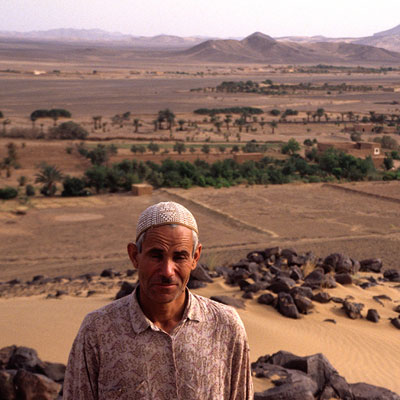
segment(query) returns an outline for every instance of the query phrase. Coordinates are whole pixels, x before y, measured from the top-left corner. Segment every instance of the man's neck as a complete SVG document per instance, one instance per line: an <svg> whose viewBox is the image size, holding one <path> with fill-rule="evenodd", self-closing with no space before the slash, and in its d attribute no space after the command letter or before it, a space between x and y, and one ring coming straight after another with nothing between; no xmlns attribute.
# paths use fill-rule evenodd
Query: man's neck
<svg viewBox="0 0 400 400"><path fill-rule="evenodd" d="M140 291L140 287L138 287L138 298L139 304L142 310L146 317L150 319L155 325L163 330L168 333L171 333L173 330L179 323L182 319L187 304L188 298L188 294L186 291L180 296L172 302L160 304L148 303Z"/></svg>

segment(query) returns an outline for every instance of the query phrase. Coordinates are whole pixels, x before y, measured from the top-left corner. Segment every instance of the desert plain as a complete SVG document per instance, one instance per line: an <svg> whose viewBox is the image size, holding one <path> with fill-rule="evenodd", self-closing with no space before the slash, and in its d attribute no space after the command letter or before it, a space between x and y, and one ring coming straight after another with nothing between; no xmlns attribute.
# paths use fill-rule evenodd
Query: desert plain
<svg viewBox="0 0 400 400"><path fill-rule="evenodd" d="M281 157L279 144L293 137L301 143L308 138L322 142L349 141L349 134L343 131L345 123L334 124L348 111L366 116L372 110L378 113L396 114L400 71L363 73L334 71L324 74L301 73L289 67L258 64L197 63L159 54L152 55L105 48L90 50L79 47L66 58L63 52L46 51L46 46L20 44L26 52L14 53L3 42L0 65L0 109L11 122L5 129L31 129L30 112L42 108L67 108L74 119L89 131L90 146L105 141L117 145L118 154L112 156L109 163L133 158L159 161L163 158L185 159L189 154L133 154L128 148L133 144L156 142L169 150L177 139L196 146L193 156L211 161L221 156L215 148L206 156L198 149L203 143L233 145L253 140L268 143L268 156ZM148 206L159 201L171 200L180 202L191 210L197 219L204 250L201 261L212 270L219 266L227 266L245 257L248 252L276 246L295 249L300 253L311 251L322 258L332 253L343 253L357 260L380 257L385 269L400 269L400 186L398 182L371 181L274 185L243 185L220 189L195 187L190 189L165 188L154 190L152 195L134 197L130 192L72 198L35 196L29 199L1 201L0 207L0 290L12 279L27 281L38 275L52 277L99 273L106 268L124 271L131 267L126 253L126 244L133 239L138 215ZM377 308L382 320L376 325L364 319L349 320L336 304L317 304L312 313L297 320L285 318L272 308L247 299L245 309L239 311L249 336L252 362L262 355L285 349L301 356L322 352L349 382L367 382L400 393L399 332L388 320L395 315L393 307L400 304L400 289L387 282L365 290L356 285L341 285L329 291L332 296L351 296L369 308ZM86 291L70 292L56 299L49 299L46 287L33 290L3 289L0 300L1 347L13 344L35 348L43 360L66 363L69 350L84 315L112 300L119 286L104 279L93 295L88 297ZM192 110L203 107L219 108L235 106L257 106L267 112L272 109L297 109L302 119L308 111L322 108L331 115L330 122L309 124L279 123L273 134L269 126L240 134L240 139L233 134L229 142ZM79 142L15 137L0 137L0 159L6 155L6 144L12 140L17 146L21 166L9 176L0 175L0 187L17 185L22 175L33 185L39 163L45 161L58 166L64 173L79 177L89 165L88 160L65 151ZM217 93L190 89L214 87L223 81L265 80L284 83L310 82L322 85L326 82L381 86L394 91L323 93L265 96L249 93ZM153 131L152 122L160 109L171 108L178 118L198 121L198 131ZM226 293L239 299L242 294L237 287L230 287L221 277L195 293L207 296ZM143 122L137 133L130 123L120 127L111 125L111 116L128 111ZM92 119L96 114L109 121L104 130L94 130ZM387 295L392 300L379 304L371 298L376 295ZM262 379L255 379L256 391L267 387ZM45 120L42 129L51 128L53 121ZM334 317L336 324L323 322ZM366 135L366 142L375 136Z"/></svg>

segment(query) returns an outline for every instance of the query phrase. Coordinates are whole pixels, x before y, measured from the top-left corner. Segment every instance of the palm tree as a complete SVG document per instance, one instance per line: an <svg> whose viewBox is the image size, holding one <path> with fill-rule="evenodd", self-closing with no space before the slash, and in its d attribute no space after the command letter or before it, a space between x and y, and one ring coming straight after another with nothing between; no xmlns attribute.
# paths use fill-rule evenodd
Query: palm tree
<svg viewBox="0 0 400 400"><path fill-rule="evenodd" d="M183 119L181 119L177 121L179 126L179 131L183 131L183 128L186 121Z"/></svg>
<svg viewBox="0 0 400 400"><path fill-rule="evenodd" d="M232 123L232 115L226 115L224 121L226 124L227 129L229 132L229 125L231 121Z"/></svg>
<svg viewBox="0 0 400 400"><path fill-rule="evenodd" d="M271 127L272 131L272 135L273 134L275 133L275 129L278 125L278 123L274 120L269 123Z"/></svg>
<svg viewBox="0 0 400 400"><path fill-rule="evenodd" d="M259 122L260 128L261 126L262 131L264 131L264 127L266 123L263 116L262 118L261 116L261 120Z"/></svg>
<svg viewBox="0 0 400 400"><path fill-rule="evenodd" d="M137 118L136 117L133 121L133 124L135 128L135 131L133 132L137 133L140 126L140 120Z"/></svg>
<svg viewBox="0 0 400 400"><path fill-rule="evenodd" d="M48 165L47 163L42 163L40 167L40 171L36 175L35 183L42 183L43 185L41 191L45 196L53 196L56 191L56 182L63 180L63 175L61 171L57 167L52 165Z"/></svg>
<svg viewBox="0 0 400 400"><path fill-rule="evenodd" d="M318 119L318 122L320 122L322 116L323 116L325 112L323 108L318 108L316 111L316 115Z"/></svg>
<svg viewBox="0 0 400 400"><path fill-rule="evenodd" d="M5 137L6 133L6 125L11 124L11 120L10 119L6 119L2 121L3 127L3 134Z"/></svg>

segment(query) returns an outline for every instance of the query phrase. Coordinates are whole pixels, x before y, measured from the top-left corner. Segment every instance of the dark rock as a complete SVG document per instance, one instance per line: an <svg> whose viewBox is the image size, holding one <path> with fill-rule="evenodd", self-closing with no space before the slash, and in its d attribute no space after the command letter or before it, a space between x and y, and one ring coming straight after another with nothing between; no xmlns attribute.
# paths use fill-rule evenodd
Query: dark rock
<svg viewBox="0 0 400 400"><path fill-rule="evenodd" d="M20 347L16 348L11 356L9 361L7 365L7 369L22 369L33 372L39 373L43 373L45 364L40 360L37 353L34 349L26 347Z"/></svg>
<svg viewBox="0 0 400 400"><path fill-rule="evenodd" d="M284 248L286 249L282 249L280 256L285 259L287 260L294 256L296 256L298 255L297 251L291 248Z"/></svg>
<svg viewBox="0 0 400 400"><path fill-rule="evenodd" d="M318 267L323 269L325 274L326 274L330 273L335 272L335 268L332 265L324 264L323 263Z"/></svg>
<svg viewBox="0 0 400 400"><path fill-rule="evenodd" d="M134 291L137 286L137 283L133 284L126 281L123 281L120 289L116 295L115 299L119 299L126 296L130 294Z"/></svg>
<svg viewBox="0 0 400 400"><path fill-rule="evenodd" d="M221 295L217 295L219 296L211 296L211 300L213 300L223 304L231 306L237 308L245 308L245 304L243 300L239 299L236 299L229 296Z"/></svg>
<svg viewBox="0 0 400 400"><path fill-rule="evenodd" d="M288 370L295 370L300 371L305 374L314 381L317 386L317 390L312 394L323 393L330 393L330 387L335 394L334 398L347 399L353 399L350 387L329 362L323 354L317 354L306 357L299 357L289 352L281 351L270 356L260 357L256 363L252 363L252 368L256 373L266 369L267 364L277 365ZM286 394L282 393L282 397L271 397L269 399L290 399L299 397L283 397ZM323 398L318 395L318 399ZM271 390L277 389L273 387ZM265 391L263 394L269 392Z"/></svg>
<svg viewBox="0 0 400 400"><path fill-rule="evenodd" d="M391 318L390 320L393 326L394 326L398 329L400 329L400 317L396 318Z"/></svg>
<svg viewBox="0 0 400 400"><path fill-rule="evenodd" d="M400 313L400 305L397 306L392 309L395 311L395 312Z"/></svg>
<svg viewBox="0 0 400 400"><path fill-rule="evenodd" d="M353 282L351 275L348 273L339 273L341 274L336 274L335 277L336 282L342 285L351 285Z"/></svg>
<svg viewBox="0 0 400 400"><path fill-rule="evenodd" d="M352 263L353 263L353 267L352 268L353 274L355 274L359 272L361 267L360 262L357 260L351 259Z"/></svg>
<svg viewBox="0 0 400 400"><path fill-rule="evenodd" d="M86 297L89 297L97 293L97 291L95 290L89 290L86 295Z"/></svg>
<svg viewBox="0 0 400 400"><path fill-rule="evenodd" d="M220 276L224 276L226 278L232 270L229 268L225 266L218 266L213 270Z"/></svg>
<svg viewBox="0 0 400 400"><path fill-rule="evenodd" d="M302 271L298 266L295 266L290 269L290 278L297 282L298 281L304 278L304 275Z"/></svg>
<svg viewBox="0 0 400 400"><path fill-rule="evenodd" d="M17 400L15 388L13 380L16 372L15 370L0 370L0 399L5 400Z"/></svg>
<svg viewBox="0 0 400 400"><path fill-rule="evenodd" d="M258 264L260 264L264 262L265 258L265 253L262 251L253 251L247 254L247 259Z"/></svg>
<svg viewBox="0 0 400 400"><path fill-rule="evenodd" d="M358 285L363 289L367 289L371 287L376 286L377 285L370 282L364 282Z"/></svg>
<svg viewBox="0 0 400 400"><path fill-rule="evenodd" d="M268 293L266 294L262 294L262 295L258 297L257 302L261 304L270 305L274 302L275 298L272 294Z"/></svg>
<svg viewBox="0 0 400 400"><path fill-rule="evenodd" d="M136 270L134 269L128 269L126 272L126 276L129 277L133 276L136 272Z"/></svg>
<svg viewBox="0 0 400 400"><path fill-rule="evenodd" d="M365 272L373 272L377 273L381 272L381 270L383 266L382 261L379 259L374 258L372 259L368 259L360 261L360 271Z"/></svg>
<svg viewBox="0 0 400 400"><path fill-rule="evenodd" d="M293 298L296 306L298 310L301 314L308 314L314 307L314 306L311 300L307 297L299 295L295 295Z"/></svg>
<svg viewBox="0 0 400 400"><path fill-rule="evenodd" d="M324 288L336 288L337 286L337 284L334 278L331 274L326 274L324 277L323 281L321 286Z"/></svg>
<svg viewBox="0 0 400 400"><path fill-rule="evenodd" d="M353 267L354 267L352 260L348 257L343 254L337 253L333 253L325 258L324 262L324 265L328 265L332 266L335 272L338 273L350 273L354 274L355 272Z"/></svg>
<svg viewBox="0 0 400 400"><path fill-rule="evenodd" d="M346 300L343 304L342 308L345 312L349 318L353 319L362 318L361 311L363 309L364 305L360 303L353 303Z"/></svg>
<svg viewBox="0 0 400 400"><path fill-rule="evenodd" d="M254 400L313 400L315 399L314 395L317 391L317 384L306 374L300 371L284 369L280 375L277 366L270 366L271 372L275 374L272 376L273 382L276 386L260 393L255 393Z"/></svg>
<svg viewBox="0 0 400 400"><path fill-rule="evenodd" d="M299 312L297 308L291 295L287 293L282 292L278 294L278 299L277 308L280 313L284 316L290 318L296 319L300 318Z"/></svg>
<svg viewBox="0 0 400 400"><path fill-rule="evenodd" d="M100 275L101 277L114 278L116 276L116 272L112 269L104 269L101 273Z"/></svg>
<svg viewBox="0 0 400 400"><path fill-rule="evenodd" d="M388 280L392 282L400 282L400 271L392 269L391 269L384 271L383 276Z"/></svg>
<svg viewBox="0 0 400 400"><path fill-rule="evenodd" d="M374 300L380 304L380 305L384 306L384 303L380 300L387 300L392 301L392 300L389 296L383 295L376 295L378 296L373 296L373 300Z"/></svg>
<svg viewBox="0 0 400 400"><path fill-rule="evenodd" d="M310 287L314 289L320 288L324 280L325 275L323 269L318 267L319 268L314 269L311 273L306 276L304 280L304 286L306 286Z"/></svg>
<svg viewBox="0 0 400 400"><path fill-rule="evenodd" d="M208 273L208 272L204 267L202 264L198 263L195 269L191 271L191 272L190 276L196 280L208 283L212 283L214 281L213 280Z"/></svg>
<svg viewBox="0 0 400 400"><path fill-rule="evenodd" d="M299 295L310 298L311 299L313 295L312 289L309 287L304 286L298 287L300 286L294 286L290 291L291 296L293 297L297 295Z"/></svg>
<svg viewBox="0 0 400 400"><path fill-rule="evenodd" d="M36 283L43 280L44 278L45 280L45 276L43 275L36 275L32 278L32 282L35 283Z"/></svg>
<svg viewBox="0 0 400 400"><path fill-rule="evenodd" d="M8 280L7 284L12 285L16 285L21 284L21 280L19 279L13 279L9 281Z"/></svg>
<svg viewBox="0 0 400 400"><path fill-rule="evenodd" d="M6 369L12 356L17 348L17 346L13 345L12 346L8 346L0 349L0 369Z"/></svg>
<svg viewBox="0 0 400 400"><path fill-rule="evenodd" d="M355 400L400 400L400 396L393 392L385 388L375 386L365 383L357 383L353 384L349 384L350 388Z"/></svg>
<svg viewBox="0 0 400 400"><path fill-rule="evenodd" d="M278 258L281 254L281 250L280 247L271 247L273 248L268 248L264 250L264 255L266 260L272 256L278 256Z"/></svg>
<svg viewBox="0 0 400 400"><path fill-rule="evenodd" d="M243 279L239 281L238 284L240 288L240 290L244 290L246 287L251 285L251 283L247 280Z"/></svg>
<svg viewBox="0 0 400 400"><path fill-rule="evenodd" d="M196 289L205 287L208 285L205 282L190 278L187 284L187 287L190 289Z"/></svg>
<svg viewBox="0 0 400 400"><path fill-rule="evenodd" d="M57 290L55 294L55 297L58 298L64 295L65 295L69 294L65 291L63 290Z"/></svg>
<svg viewBox="0 0 400 400"><path fill-rule="evenodd" d="M300 256L292 255L287 260L288 265L291 266L300 266L304 265L307 261L306 257L301 255Z"/></svg>
<svg viewBox="0 0 400 400"><path fill-rule="evenodd" d="M343 304L345 300L341 298L337 297L333 297L332 296L331 301L337 304Z"/></svg>
<svg viewBox="0 0 400 400"><path fill-rule="evenodd" d="M376 309L369 309L367 313L366 319L370 321L375 323L379 322L380 317Z"/></svg>
<svg viewBox="0 0 400 400"><path fill-rule="evenodd" d="M62 383L64 380L65 373L66 369L66 365L59 363L54 363L46 362L44 363L43 374L46 376L50 379L56 382Z"/></svg>
<svg viewBox="0 0 400 400"><path fill-rule="evenodd" d="M253 299L254 297L254 293L252 292L244 292L242 296L242 298L247 299Z"/></svg>
<svg viewBox="0 0 400 400"><path fill-rule="evenodd" d="M329 303L327 302L331 301L331 296L326 292L318 292L318 293L312 296L312 300L317 302L320 303Z"/></svg>
<svg viewBox="0 0 400 400"><path fill-rule="evenodd" d="M277 294L281 292L289 293L290 289L296 285L295 281L289 278L281 277L274 279L271 284L266 288L269 290Z"/></svg>
<svg viewBox="0 0 400 400"><path fill-rule="evenodd" d="M335 324L337 323L336 320L332 319L326 319L322 322L327 322Z"/></svg>
<svg viewBox="0 0 400 400"><path fill-rule="evenodd" d="M17 399L34 400L51 400L56 399L59 392L61 388L60 384L53 381L47 377L43 375L30 372L20 369L15 376L14 383L17 388Z"/></svg>
<svg viewBox="0 0 400 400"><path fill-rule="evenodd" d="M86 274L82 274L77 277L77 279L81 279L85 280L89 282L91 282L93 278L96 275L93 273L84 273Z"/></svg>
<svg viewBox="0 0 400 400"><path fill-rule="evenodd" d="M230 270L228 273L225 279L227 284L237 285L240 280L249 278L250 274L248 270L243 268L236 268L238 269Z"/></svg>
<svg viewBox="0 0 400 400"><path fill-rule="evenodd" d="M251 292L256 293L260 291L261 290L265 290L269 285L269 283L267 282L258 282L249 285L244 288L245 293L246 292Z"/></svg>

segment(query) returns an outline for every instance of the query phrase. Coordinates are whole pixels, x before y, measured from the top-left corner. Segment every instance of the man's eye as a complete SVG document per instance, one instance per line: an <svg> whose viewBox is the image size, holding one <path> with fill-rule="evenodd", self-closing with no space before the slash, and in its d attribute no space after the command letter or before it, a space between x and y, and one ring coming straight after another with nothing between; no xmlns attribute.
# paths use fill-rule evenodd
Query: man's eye
<svg viewBox="0 0 400 400"><path fill-rule="evenodd" d="M162 255L160 254L151 254L151 256L153 259L157 259L158 260L162 259Z"/></svg>

